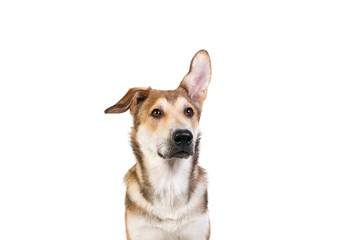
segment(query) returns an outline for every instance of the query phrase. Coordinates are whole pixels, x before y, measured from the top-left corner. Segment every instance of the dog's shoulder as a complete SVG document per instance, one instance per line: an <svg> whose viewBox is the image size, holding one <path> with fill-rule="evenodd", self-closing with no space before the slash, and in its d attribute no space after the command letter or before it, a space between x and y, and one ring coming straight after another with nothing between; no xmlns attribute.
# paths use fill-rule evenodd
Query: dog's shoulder
<svg viewBox="0 0 360 240"><path fill-rule="evenodd" d="M129 169L124 178L124 181L126 185L128 184L135 183L137 182L139 178L138 177L136 170L136 163L134 166Z"/></svg>

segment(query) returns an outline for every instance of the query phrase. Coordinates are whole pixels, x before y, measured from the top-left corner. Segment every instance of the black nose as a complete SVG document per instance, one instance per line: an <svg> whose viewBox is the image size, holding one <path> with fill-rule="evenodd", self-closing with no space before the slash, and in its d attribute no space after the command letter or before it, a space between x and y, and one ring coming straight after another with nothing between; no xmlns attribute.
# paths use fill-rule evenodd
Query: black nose
<svg viewBox="0 0 360 240"><path fill-rule="evenodd" d="M173 134L173 140L177 146L178 145L185 144L190 145L192 143L193 137L192 133L188 130L176 130Z"/></svg>

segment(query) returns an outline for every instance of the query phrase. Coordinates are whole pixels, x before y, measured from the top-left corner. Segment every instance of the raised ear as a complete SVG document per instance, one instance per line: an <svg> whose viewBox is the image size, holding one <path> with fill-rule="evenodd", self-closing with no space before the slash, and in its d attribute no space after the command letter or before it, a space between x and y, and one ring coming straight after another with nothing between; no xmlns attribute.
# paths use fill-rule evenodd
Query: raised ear
<svg viewBox="0 0 360 240"><path fill-rule="evenodd" d="M136 106L144 100L148 96L151 89L150 87L146 88L132 88L128 90L128 91L123 98L114 105L110 107L105 110L105 113L121 113L126 112L130 107L130 112L132 113Z"/></svg>
<svg viewBox="0 0 360 240"><path fill-rule="evenodd" d="M190 65L190 69L187 75L183 79L179 87L185 89L187 92L189 97L193 100L198 103L201 108L204 100L205 100L207 93L207 89L211 79L211 64L209 55L206 50L199 50L195 55L192 60Z"/></svg>

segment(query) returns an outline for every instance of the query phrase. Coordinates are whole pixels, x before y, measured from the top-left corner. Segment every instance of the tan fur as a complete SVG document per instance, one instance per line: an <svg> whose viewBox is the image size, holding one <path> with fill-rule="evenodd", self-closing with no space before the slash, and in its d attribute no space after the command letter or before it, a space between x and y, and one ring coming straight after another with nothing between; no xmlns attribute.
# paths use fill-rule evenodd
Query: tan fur
<svg viewBox="0 0 360 240"><path fill-rule="evenodd" d="M130 108L131 113L133 111L138 101L136 97L147 97L151 89L149 88L133 88L128 90L128 91L123 98L114 105L110 107L105 110L105 113L122 113L126 111Z"/></svg>
<svg viewBox="0 0 360 240"><path fill-rule="evenodd" d="M169 240L173 239L204 240L210 238L210 222L208 217L207 198L207 179L205 170L198 165L199 147L200 136L198 128L203 102L206 97L208 84L210 83L211 67L209 56L205 50L201 50L193 58L189 72L184 78L177 89L167 91L155 90L150 88L133 88L128 91L123 98L114 105L105 110L105 113L121 113L130 109L134 124L131 134L131 143L136 160L136 164L129 170L124 179L127 187L125 202L126 210L125 214L126 234L128 240ZM173 139L174 131L180 130L188 130L195 139L187 144L188 157L176 155L171 155L172 145L176 146ZM154 109L158 109L161 113L160 117L154 117L152 113ZM193 116L187 116L184 111L189 108L193 109Z"/></svg>
<svg viewBox="0 0 360 240"><path fill-rule="evenodd" d="M210 238L211 233L211 229L210 225L211 225L209 220L209 228L207 238L207 240L211 239ZM128 240L130 240L129 238Z"/></svg>
<svg viewBox="0 0 360 240"><path fill-rule="evenodd" d="M127 211L125 211L125 220L126 234L127 240L131 240L129 235L127 220L128 219L127 216Z"/></svg>

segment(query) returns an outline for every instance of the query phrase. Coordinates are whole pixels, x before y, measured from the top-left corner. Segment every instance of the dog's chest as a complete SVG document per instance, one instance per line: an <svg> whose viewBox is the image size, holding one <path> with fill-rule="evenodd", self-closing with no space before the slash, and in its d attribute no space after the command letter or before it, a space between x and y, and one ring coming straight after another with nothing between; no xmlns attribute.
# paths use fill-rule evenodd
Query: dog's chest
<svg viewBox="0 0 360 240"><path fill-rule="evenodd" d="M197 239L201 240L205 240L209 233L209 223L205 198L207 184L205 174L200 175L199 168L195 168L194 173L198 179L192 192L190 195L191 175L191 161L183 161L183 163L177 163L176 168L169 169L164 165L154 165L148 168L148 175L150 183L152 187L152 198L151 202L141 201L141 196L140 192L134 191L133 185L129 183L129 195L136 201L146 210L148 214L139 215L135 215L130 212L128 213L127 224L130 235L132 240L143 240L147 239L152 240L156 239L161 240Z"/></svg>
<svg viewBox="0 0 360 240"><path fill-rule="evenodd" d="M153 184L154 188L154 199L153 203L156 208L160 211L162 216L166 216L169 218L175 218L178 210L187 204L188 200L189 182L188 177L187 171L180 171L177 169L173 170L166 169L162 169L155 173L151 174L152 178L151 180Z"/></svg>
<svg viewBox="0 0 360 240"><path fill-rule="evenodd" d="M183 221L165 220L157 223L153 223L149 222L144 218L140 216L133 216L128 219L128 229L132 240L194 240L203 240L208 239L209 233L209 223L208 212L201 214L192 216L190 219L184 219Z"/></svg>

